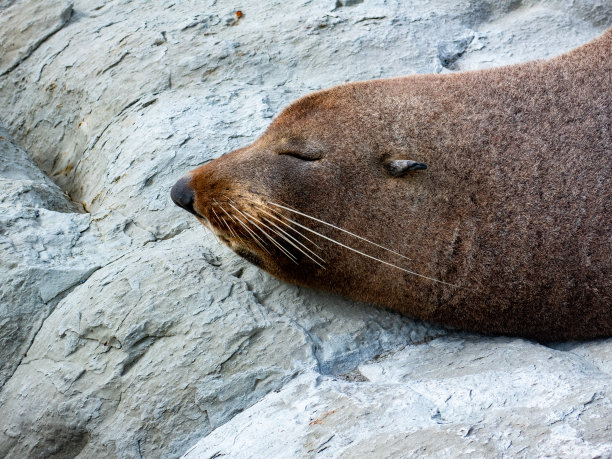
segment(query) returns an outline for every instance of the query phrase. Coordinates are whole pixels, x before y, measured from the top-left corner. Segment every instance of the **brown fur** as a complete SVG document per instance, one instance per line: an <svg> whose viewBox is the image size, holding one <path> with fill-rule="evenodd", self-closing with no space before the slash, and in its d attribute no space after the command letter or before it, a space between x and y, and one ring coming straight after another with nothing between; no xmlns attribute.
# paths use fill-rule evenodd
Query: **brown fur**
<svg viewBox="0 0 612 459"><path fill-rule="evenodd" d="M194 209L233 249L281 279L374 303L408 315L464 329L548 340L612 337L612 28L599 38L555 59L474 72L406 77L349 84L308 95L287 107L256 142L192 171L190 184L195 191ZM322 249L315 249L327 262L324 270L303 256L296 265L272 246L268 255L238 223L212 207L219 205L236 215L230 204L262 219L267 217L253 201L282 203L360 235L412 258L408 261L334 229L277 208L289 218L352 247L399 266L459 286L455 287L421 278L364 257L305 232ZM428 169L393 178L383 166L389 159L407 159L427 163ZM321 159L306 162L285 153L295 153Z"/></svg>

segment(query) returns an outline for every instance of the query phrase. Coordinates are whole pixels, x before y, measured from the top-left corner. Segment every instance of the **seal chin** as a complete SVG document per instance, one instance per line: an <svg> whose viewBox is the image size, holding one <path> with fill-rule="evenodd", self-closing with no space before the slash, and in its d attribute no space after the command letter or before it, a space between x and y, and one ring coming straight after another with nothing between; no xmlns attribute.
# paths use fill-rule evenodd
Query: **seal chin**
<svg viewBox="0 0 612 459"><path fill-rule="evenodd" d="M248 249L241 247L235 247L233 249L235 253L251 263L252 264L261 269L264 269L264 264L263 260L259 255L252 251Z"/></svg>

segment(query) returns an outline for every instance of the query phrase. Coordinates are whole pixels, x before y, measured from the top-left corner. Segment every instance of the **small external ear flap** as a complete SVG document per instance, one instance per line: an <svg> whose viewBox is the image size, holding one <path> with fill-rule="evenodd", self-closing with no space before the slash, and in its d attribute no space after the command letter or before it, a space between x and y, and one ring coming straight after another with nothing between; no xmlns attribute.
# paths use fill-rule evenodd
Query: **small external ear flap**
<svg viewBox="0 0 612 459"><path fill-rule="evenodd" d="M419 170L423 170L427 169L427 165L423 163L416 162L411 160L393 160L386 163L386 167L389 173L393 176L397 177L402 176L411 171Z"/></svg>

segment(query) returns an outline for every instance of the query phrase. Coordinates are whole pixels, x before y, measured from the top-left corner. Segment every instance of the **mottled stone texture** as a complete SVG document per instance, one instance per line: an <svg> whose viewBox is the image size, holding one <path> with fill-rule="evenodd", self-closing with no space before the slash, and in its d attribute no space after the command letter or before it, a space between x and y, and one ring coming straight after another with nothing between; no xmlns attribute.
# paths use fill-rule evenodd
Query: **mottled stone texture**
<svg viewBox="0 0 612 459"><path fill-rule="evenodd" d="M0 457L178 457L196 444L187 457L303 456L364 457L411 456L523 456L604 457L612 455L611 404L612 340L545 346L527 341L469 335L414 321L333 296L280 283L228 252L189 215L169 202L169 186L187 170L253 140L285 104L313 90L348 81L416 73L466 70L553 56L593 38L612 23L612 6L606 0L413 2L373 0L258 1L241 4L225 1L52 1L0 0L0 207Z"/></svg>

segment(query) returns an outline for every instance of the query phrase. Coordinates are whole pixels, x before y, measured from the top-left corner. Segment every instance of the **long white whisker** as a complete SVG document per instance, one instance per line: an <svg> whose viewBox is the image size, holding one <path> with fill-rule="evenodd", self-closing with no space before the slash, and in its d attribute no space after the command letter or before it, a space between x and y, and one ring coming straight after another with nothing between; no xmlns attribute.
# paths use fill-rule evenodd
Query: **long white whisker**
<svg viewBox="0 0 612 459"><path fill-rule="evenodd" d="M266 210L268 209L284 219L286 217L274 209L268 207L264 207L257 202L251 199L244 198L256 205L260 211L282 224L315 246L316 248L320 249L322 248L311 239L280 218L279 218ZM298 240L294 238L294 240ZM315 253L311 251L311 253Z"/></svg>
<svg viewBox="0 0 612 459"><path fill-rule="evenodd" d="M326 268L318 262L307 253L278 231L272 228L262 221L258 219L246 211L242 211L247 215L280 237L285 241L290 244L301 253L307 257L312 261L325 270ZM326 262L322 258L315 254L313 254L323 262ZM281 231L279 227L280 232Z"/></svg>
<svg viewBox="0 0 612 459"><path fill-rule="evenodd" d="M214 209L215 208L211 206L211 210L217 219L218 221L223 222L223 224L227 227L230 234L234 236L236 239L240 240L240 238L235 234L233 230L226 221L221 219Z"/></svg>
<svg viewBox="0 0 612 459"><path fill-rule="evenodd" d="M458 287L457 285L449 283L430 277L411 271L388 262L384 261L341 243L333 239L319 233L290 219L287 219L292 223L329 241L361 255L379 262L416 276L430 280L434 282L454 287Z"/></svg>
<svg viewBox="0 0 612 459"><path fill-rule="evenodd" d="M265 251L269 254L271 254L268 249L264 246L263 240L262 239L260 243L260 237L253 232L249 227L236 217L235 219L232 215L231 215L222 207L220 207L223 212L230 218L241 225L254 239L257 244Z"/></svg>
<svg viewBox="0 0 612 459"><path fill-rule="evenodd" d="M303 251L305 250L311 254L325 264L326 261L320 256L315 252L306 246L294 237L285 231L273 222L268 219L261 218L265 221L272 225L282 234L278 234L285 240L291 244L307 256L312 259L308 254ZM295 246L297 243L300 247ZM316 260L311 260L314 261L316 264ZM304 250L300 249L303 248ZM295 244L292 243L295 242Z"/></svg>
<svg viewBox="0 0 612 459"><path fill-rule="evenodd" d="M277 241L265 231L255 222L251 220L251 218L245 216L248 220L264 234L266 238L267 238L280 250L288 257L297 264L299 264L296 257L287 249L284 247Z"/></svg>
<svg viewBox="0 0 612 459"><path fill-rule="evenodd" d="M356 234L327 222L298 211L294 209L269 201L267 203L300 215L336 229L366 242L405 259L413 261L412 259L400 253L376 243Z"/></svg>
<svg viewBox="0 0 612 459"><path fill-rule="evenodd" d="M290 239L316 257L322 262L325 263L326 261L315 252L301 242L272 221L265 219L269 224L273 226L282 233L281 237L288 242L290 243L292 242L286 239L288 238ZM268 212L260 205L254 201L247 198L250 201L255 204L258 210L273 218L292 230L305 239L310 242L318 248L321 249L321 247L295 229L285 221L281 220ZM307 256L299 247L295 247ZM271 208L273 212L277 212ZM255 218L250 213L251 217ZM261 222L260 223L265 225L265 223ZM275 230L276 235L278 233ZM292 244L294 247L296 246Z"/></svg>
<svg viewBox="0 0 612 459"><path fill-rule="evenodd" d="M241 214L247 221L251 221L252 224L266 237L289 258L297 264L298 264L297 260L294 255L293 255L273 238L260 227L241 211L235 207L230 203L229 205L235 210Z"/></svg>
<svg viewBox="0 0 612 459"><path fill-rule="evenodd" d="M288 223L280 218L274 215L260 207L260 210L268 216L274 219L288 228L294 232L299 236L312 244L319 249L323 248L317 244L311 239L305 235ZM274 209L269 209L274 212L281 217L285 218L284 216Z"/></svg>

